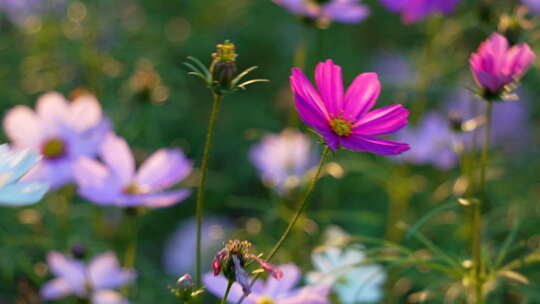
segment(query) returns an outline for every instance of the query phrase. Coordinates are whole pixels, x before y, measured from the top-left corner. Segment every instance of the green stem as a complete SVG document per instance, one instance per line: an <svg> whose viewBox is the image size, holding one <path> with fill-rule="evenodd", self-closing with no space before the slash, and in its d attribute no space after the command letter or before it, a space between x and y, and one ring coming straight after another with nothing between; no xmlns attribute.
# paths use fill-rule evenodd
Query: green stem
<svg viewBox="0 0 540 304"><path fill-rule="evenodd" d="M235 281L229 280L228 283L225 294L224 295L221 301L221 304L225 304L227 299L230 292L230 290L234 282Z"/></svg>
<svg viewBox="0 0 540 304"><path fill-rule="evenodd" d="M311 181L305 193L300 200L298 209L292 218L287 227L275 245L270 252L265 262L269 262L272 259L281 247L296 224L305 209L307 205L308 199L310 195L313 191L321 175L323 167L329 154L330 150L328 146L325 146L324 150L323 150L319 165L315 175ZM259 272L252 280L250 285L253 285L260 275ZM237 302L240 303L244 300L244 296Z"/></svg>
<svg viewBox="0 0 540 304"><path fill-rule="evenodd" d="M479 189L480 199L474 204L473 219L473 249L475 288L475 304L484 304L485 302L483 292L483 287L484 283L483 272L482 249L481 247L482 241L481 237L482 231L482 206L486 204L487 197L486 192L486 174L489 158L489 147L491 134L491 130L493 106L492 102L487 102L487 106L485 114L485 129L483 144L481 159Z"/></svg>
<svg viewBox="0 0 540 304"><path fill-rule="evenodd" d="M135 265L137 249L138 235L138 230L137 215L129 214L126 216L128 231L127 247L125 253L124 263L124 267L129 268L133 268Z"/></svg>
<svg viewBox="0 0 540 304"><path fill-rule="evenodd" d="M201 287L201 264L202 254L201 241L202 225L204 201L204 195L208 166L209 156L216 124L217 117L222 99L223 99L223 95L219 94L214 94L213 103L208 125L208 127L201 166L201 169L199 185L197 193L196 206L196 221L197 225L196 234L196 286Z"/></svg>

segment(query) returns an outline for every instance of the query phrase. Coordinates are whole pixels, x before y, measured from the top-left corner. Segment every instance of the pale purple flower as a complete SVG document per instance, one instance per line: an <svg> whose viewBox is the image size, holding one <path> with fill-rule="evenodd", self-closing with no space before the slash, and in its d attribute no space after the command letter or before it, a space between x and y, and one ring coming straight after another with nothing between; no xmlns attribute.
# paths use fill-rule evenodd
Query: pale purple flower
<svg viewBox="0 0 540 304"><path fill-rule="evenodd" d="M63 6L65 0L0 0L0 10L6 13L10 21L18 25L22 25L27 18L39 16L47 12L54 11Z"/></svg>
<svg viewBox="0 0 540 304"><path fill-rule="evenodd" d="M294 14L312 19L320 20L320 19L340 22L345 23L357 23L363 21L369 14L369 9L364 5L360 4L361 0L331 0L327 1L315 0L273 0L273 2L286 8Z"/></svg>
<svg viewBox="0 0 540 304"><path fill-rule="evenodd" d="M416 127L409 126L397 133L398 140L406 141L411 145L411 149L399 156L399 159L408 162L421 165L430 164L441 170L446 170L454 167L458 160L458 156L454 149L456 144L460 142L458 135L451 130L448 118L436 112L430 112L425 115Z"/></svg>
<svg viewBox="0 0 540 304"><path fill-rule="evenodd" d="M163 256L163 261L165 270L172 275L177 275L183 273L189 273L195 271L195 258L194 254L196 245L196 222L194 218L190 218L180 224L178 228L166 243ZM228 219L219 217L205 216L202 226L202 240L203 264L209 264L213 257L213 253L219 249L227 239L231 232L232 225Z"/></svg>
<svg viewBox="0 0 540 304"><path fill-rule="evenodd" d="M5 132L15 148L38 150L42 157L40 164L26 176L24 180L31 181L46 182L50 183L53 189L73 181L73 164L80 156L94 157L97 153L98 148L110 128L110 122L103 116L100 104L93 96L84 95L69 103L61 94L53 92L42 95L38 100L35 111L26 106L17 106L7 112L3 122Z"/></svg>
<svg viewBox="0 0 540 304"><path fill-rule="evenodd" d="M411 67L408 61L408 57L396 53L384 52L381 54L376 56L373 61L373 69L379 76L382 83L398 87L399 86L405 86L412 85L416 82L417 76Z"/></svg>
<svg viewBox="0 0 540 304"><path fill-rule="evenodd" d="M329 289L325 286L314 286L316 285L295 288L301 278L301 273L297 266L293 264L279 266L279 269L283 272L283 276L280 280L270 277L264 283L260 279L256 281L250 293L243 302L247 304L267 303L282 304L325 304L330 303L328 297ZM210 273L206 273L203 278L206 289L218 297L223 297L225 292L228 281L223 275L215 276ZM244 294L242 288L239 283L233 283L227 302L232 303L236 303Z"/></svg>
<svg viewBox="0 0 540 304"><path fill-rule="evenodd" d="M385 7L393 12L400 13L403 23L410 24L417 22L424 19L433 14L439 13L447 15L453 12L460 0L380 0Z"/></svg>
<svg viewBox="0 0 540 304"><path fill-rule="evenodd" d="M528 7L530 11L531 11L536 14L539 14L540 12L540 0L522 0L522 3Z"/></svg>
<svg viewBox="0 0 540 304"><path fill-rule="evenodd" d="M113 252L107 252L92 259L88 265L79 260L67 257L57 252L51 252L48 256L48 263L50 270L55 276L55 278L46 283L41 289L40 294L42 299L47 301L60 299L72 295L82 299L89 299L94 304L128 304L127 300L114 290L122 287L133 281L137 275L133 270L121 268L115 255Z"/></svg>
<svg viewBox="0 0 540 304"><path fill-rule="evenodd" d="M74 172L79 188L79 192L81 196L97 204L104 205L113 205L123 207L145 206L153 208L166 207L181 201L189 196L190 190L185 189L165 190L177 184L191 172L192 166L180 149L161 149L152 154L147 160L143 162L139 169L135 172L135 162L132 152L124 139L117 136L111 132L107 136L100 148L99 155L103 163L87 157L81 157L75 165Z"/></svg>
<svg viewBox="0 0 540 304"><path fill-rule="evenodd" d="M290 80L292 89L294 93L296 109L303 121L321 135L330 149L335 150L342 146L347 149L355 151L362 151L385 155L394 155L399 154L409 149L407 144L378 137L396 132L408 123L407 119L409 112L402 105L396 104L370 111L375 104L380 94L381 87L376 73L363 73L358 76L344 93L341 68L333 63L331 59L317 65L315 74L316 90L301 69L293 68Z"/></svg>
<svg viewBox="0 0 540 304"><path fill-rule="evenodd" d="M493 33L488 39L481 44L477 52L472 54L469 61L473 75L478 85L482 88L493 94L498 94L507 85L520 78L524 74L535 59L535 55L528 45L524 43L510 47L506 38L498 33Z"/></svg>
<svg viewBox="0 0 540 304"><path fill-rule="evenodd" d="M490 141L491 145L501 148L506 152L514 152L523 151L526 146L530 143L531 136L530 109L528 95L525 90L520 88L516 92L520 99L517 101L499 102L494 104L493 113L492 135ZM483 122L483 114L486 108L485 103L481 102L467 90L464 89L446 99L447 111L460 117L462 121L476 122L481 125ZM460 140L467 150L473 146L473 132L466 132L460 135ZM477 134L476 138L477 140L476 147L481 147L484 129L481 126L476 129Z"/></svg>
<svg viewBox="0 0 540 304"><path fill-rule="evenodd" d="M276 188L278 192L282 194L288 190L299 185L304 178L306 173L318 163L318 156L309 139L299 131L292 129L287 129L279 134L269 134L264 136L261 141L254 146L250 151L250 160L258 170L264 183Z"/></svg>

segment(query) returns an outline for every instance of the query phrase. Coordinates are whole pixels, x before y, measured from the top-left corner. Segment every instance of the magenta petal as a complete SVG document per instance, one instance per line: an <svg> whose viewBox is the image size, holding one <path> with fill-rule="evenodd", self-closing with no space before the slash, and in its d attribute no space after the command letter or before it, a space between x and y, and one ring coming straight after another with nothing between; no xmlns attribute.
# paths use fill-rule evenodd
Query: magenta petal
<svg viewBox="0 0 540 304"><path fill-rule="evenodd" d="M332 60L329 59L324 62L319 63L316 68L315 77L318 91L329 113L336 115L340 113L343 107L344 92L343 87L343 82L341 68L334 64Z"/></svg>
<svg viewBox="0 0 540 304"><path fill-rule="evenodd" d="M384 139L375 137L368 136L364 136L357 134L353 134L347 137L341 138L341 144L346 148L350 150L357 151L371 152L371 153L383 155L396 155L406 151L410 149L409 144Z"/></svg>
<svg viewBox="0 0 540 304"><path fill-rule="evenodd" d="M397 131L403 127L408 123L407 119L410 112L400 104L396 104L377 109L368 113L361 118L355 125L353 132L362 135L386 135Z"/></svg>
<svg viewBox="0 0 540 304"><path fill-rule="evenodd" d="M180 149L160 149L154 153L142 164L137 173L135 179L135 183L140 187L144 189L152 189L159 190L170 187L174 185L186 177L192 171L192 164L184 155Z"/></svg>
<svg viewBox="0 0 540 304"><path fill-rule="evenodd" d="M299 96L303 101L312 106L315 111L322 117L328 120L329 118L328 111L326 107L325 103L321 98L318 93L314 88L309 80L304 74L301 69L297 68L292 68L292 74L290 78L291 85L293 92Z"/></svg>
<svg viewBox="0 0 540 304"><path fill-rule="evenodd" d="M515 46L510 50L508 54L508 58L507 62L510 73L514 75L520 75L526 72L526 70L530 64L534 61L535 55L527 44L520 44Z"/></svg>
<svg viewBox="0 0 540 304"><path fill-rule="evenodd" d="M320 112L315 109L311 104L307 102L299 95L295 93L295 105L298 113L302 121L319 132L330 131L330 128L328 124L328 120L321 116Z"/></svg>
<svg viewBox="0 0 540 304"><path fill-rule="evenodd" d="M331 150L335 150L339 148L340 144L340 137L330 130L326 131L320 132L318 133L324 138L325 142L327 145Z"/></svg>
<svg viewBox="0 0 540 304"><path fill-rule="evenodd" d="M159 208L168 207L178 203L184 200L191 194L190 190L183 189L181 190L173 190L159 193L144 195L142 197L142 201L145 206L152 208Z"/></svg>
<svg viewBox="0 0 540 304"><path fill-rule="evenodd" d="M357 119L370 110L376 102L379 96L381 90L381 86L376 73L362 73L356 77L352 84L348 87L346 94L343 115L347 118Z"/></svg>
<svg viewBox="0 0 540 304"><path fill-rule="evenodd" d="M130 183L134 175L135 167L135 162L131 151L126 141L122 138L117 136L112 132L107 135L101 147L100 156L110 169L117 177L122 185L126 185Z"/></svg>

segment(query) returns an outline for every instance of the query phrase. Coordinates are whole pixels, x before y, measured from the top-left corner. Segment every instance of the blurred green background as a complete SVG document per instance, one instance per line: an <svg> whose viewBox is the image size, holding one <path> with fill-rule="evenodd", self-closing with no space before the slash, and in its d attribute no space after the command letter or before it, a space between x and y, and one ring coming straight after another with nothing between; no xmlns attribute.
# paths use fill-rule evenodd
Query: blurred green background
<svg viewBox="0 0 540 304"><path fill-rule="evenodd" d="M513 11L518 1L494 1L484 8L478 1L462 1L457 12L448 18L437 16L411 26L402 25L398 16L387 11L375 0L364 1L372 10L367 21L355 25L333 24L323 31L307 25L270 0L117 0L67 1L56 9L16 23L3 12L0 16L0 100L3 112L18 104L33 105L40 94L54 89L68 96L78 90L90 91L97 96L118 134L126 138L140 161L160 147L180 147L199 166L211 101L211 94L198 79L189 76L182 63L190 54L209 64L216 44L228 38L237 45L239 69L259 65L252 77L270 79L224 99L211 157L205 214L228 218L234 228L232 235L252 241L259 252L267 252L277 239L292 211L295 193L282 200L262 184L255 169L248 159L249 148L265 134L279 132L288 126L304 128L290 115L291 99L288 78L297 46L304 40L307 46L306 73L311 76L315 62L329 58L342 66L347 84L359 73L376 70L381 54L400 55L409 67L409 82L397 83L381 72L383 87L377 106L400 102L412 111L412 125L428 110L442 109L449 96L472 83L468 66L468 56L497 26L499 15ZM384 239L392 209L401 224L412 224L432 210L454 198L453 187L460 174L459 169L439 171L431 167L399 164L384 157L338 150L330 157L337 171L323 178L312 198L301 228L273 261L278 264L294 261L307 271L312 268L308 257L313 247L321 243L321 235L330 224L338 225L352 234ZM50 278L45 263L48 250L67 252L76 243L83 243L91 256L113 248L121 258L125 247L119 209L98 207L76 196L75 187L69 186L49 194L40 204L23 208L2 208L0 215L0 303L40 303L37 293L41 284ZM514 220L520 223L512 256L516 257L539 246L540 232L537 219L540 212L539 106L540 75L534 66L522 82L528 94L532 137L526 148L508 155L494 149L489 185L491 202L486 211L485 241L495 250L504 240ZM150 211L140 218L136 269L139 274L131 303L177 303L167 286L173 286L176 277L166 273L162 261L166 241L180 223L194 215L195 198L193 194L188 200L170 208ZM468 256L468 229L465 210L451 209L432 217L421 230L446 251L464 259ZM449 282L430 269L392 267L393 279L402 283L393 290L392 303L416 303L415 293L432 287L436 295L426 303L441 303ZM540 303L540 268L529 267L524 273L531 282L527 285L505 283L497 292L495 303ZM532 18L532 28L523 32L519 39L528 41L533 49L540 50L540 32L536 31L537 20ZM393 232L395 240L419 251L423 246L412 239L403 239L400 232ZM195 188L198 174L196 170L183 185Z"/></svg>

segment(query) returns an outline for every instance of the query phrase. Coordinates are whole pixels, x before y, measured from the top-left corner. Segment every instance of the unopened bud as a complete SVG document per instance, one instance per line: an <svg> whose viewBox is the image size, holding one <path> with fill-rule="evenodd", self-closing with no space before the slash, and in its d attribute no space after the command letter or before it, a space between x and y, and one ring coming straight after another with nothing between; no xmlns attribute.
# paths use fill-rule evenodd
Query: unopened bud
<svg viewBox="0 0 540 304"><path fill-rule="evenodd" d="M71 248L71 252L74 258L77 259L84 259L86 252L85 248L82 244L78 243L72 246L74 247Z"/></svg>
<svg viewBox="0 0 540 304"><path fill-rule="evenodd" d="M212 79L220 84L224 88L229 88L232 81L236 75L237 71L236 58L238 55L235 50L235 45L228 40L221 44L217 44L217 52L212 54L213 60L210 70L212 74Z"/></svg>

